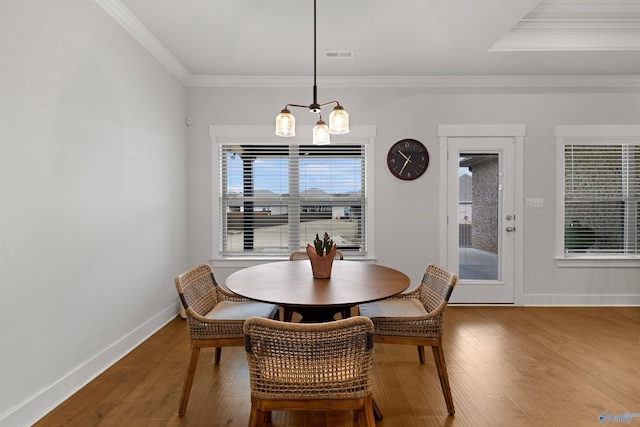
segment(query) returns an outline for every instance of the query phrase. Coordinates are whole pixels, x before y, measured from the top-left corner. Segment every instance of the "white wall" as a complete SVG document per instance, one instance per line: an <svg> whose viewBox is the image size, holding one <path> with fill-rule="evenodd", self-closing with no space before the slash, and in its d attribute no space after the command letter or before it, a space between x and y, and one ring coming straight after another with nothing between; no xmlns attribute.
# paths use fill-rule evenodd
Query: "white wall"
<svg viewBox="0 0 640 427"><path fill-rule="evenodd" d="M554 261L554 242L556 194L554 125L562 124L640 124L640 88L584 89L495 89L356 88L352 89L323 88L319 83L319 101L338 99L349 112L351 125L375 125L377 130L375 145L376 251L378 262L405 271L415 284L419 281L427 263L438 261L438 192L439 178L437 124L525 124L527 133L524 145L524 197L544 198L544 209L525 209L524 218L518 222L518 230L524 233L524 272L522 301L526 305L574 305L640 304L640 268L558 268ZM274 125L275 116L285 103L305 104L311 101L311 89L253 88L190 88L189 103L195 124L190 130L189 176L191 194L198 195L190 205L190 262L202 262L211 258L211 226L217 222L211 211L211 194L218 190L211 185L210 170L211 142L208 135L208 125ZM426 173L417 181L407 182L394 179L386 169L385 159L390 146L401 138L414 138L423 142L430 152L431 163ZM239 265L215 261L216 275L222 282ZM296 115L298 125L312 125L313 117L301 109Z"/></svg>
<svg viewBox="0 0 640 427"><path fill-rule="evenodd" d="M94 2L83 0L1 0L0 5L0 246L0 425L15 427L30 423L175 316L178 304L172 278L187 267L186 126L187 91L183 85Z"/></svg>

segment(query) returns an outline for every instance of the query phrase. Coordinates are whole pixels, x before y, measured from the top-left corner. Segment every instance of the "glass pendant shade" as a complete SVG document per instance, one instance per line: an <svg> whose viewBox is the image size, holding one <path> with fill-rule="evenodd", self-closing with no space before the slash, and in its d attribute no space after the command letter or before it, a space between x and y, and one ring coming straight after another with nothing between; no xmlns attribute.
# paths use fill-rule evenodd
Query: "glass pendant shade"
<svg viewBox="0 0 640 427"><path fill-rule="evenodd" d="M318 145L325 145L330 144L330 135L328 127L321 118L314 127L313 130L313 144Z"/></svg>
<svg viewBox="0 0 640 427"><path fill-rule="evenodd" d="M342 107L342 106L337 105L331 113L329 119L329 130L331 134L347 134L349 131L349 115Z"/></svg>
<svg viewBox="0 0 640 427"><path fill-rule="evenodd" d="M289 110L285 108L280 112L276 118L276 128L275 135L283 137L291 137L295 136L295 117L291 114Z"/></svg>

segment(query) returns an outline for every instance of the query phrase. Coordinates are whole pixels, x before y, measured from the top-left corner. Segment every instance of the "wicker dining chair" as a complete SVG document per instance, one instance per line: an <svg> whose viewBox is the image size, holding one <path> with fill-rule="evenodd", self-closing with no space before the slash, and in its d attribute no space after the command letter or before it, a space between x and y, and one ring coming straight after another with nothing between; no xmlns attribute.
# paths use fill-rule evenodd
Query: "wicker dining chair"
<svg viewBox="0 0 640 427"><path fill-rule="evenodd" d="M450 295L457 281L457 275L435 264L429 264L426 269L421 282L415 289L388 299L359 305L359 314L368 317L372 320L375 326L375 342L382 343L417 345L420 362L424 364L424 346L431 346L448 412L453 415L455 411L449 383L442 343L443 325L443 319Z"/></svg>
<svg viewBox="0 0 640 427"><path fill-rule="evenodd" d="M299 250L297 251L292 251L290 254L290 261L300 261L305 260L309 261L309 257L306 251ZM283 307L283 320L289 322L292 320L294 311L296 311L292 309L287 307ZM344 260L344 255L340 250L336 250L336 253L333 260ZM349 310L342 310L341 313L343 319L349 317Z"/></svg>
<svg viewBox="0 0 640 427"><path fill-rule="evenodd" d="M272 411L321 410L353 410L360 426L374 427L372 386L373 350L373 323L366 317L356 316L348 319L322 323L289 323L261 318L249 318L244 325L246 354L248 363L251 395L251 410L248 427L259 425Z"/></svg>
<svg viewBox="0 0 640 427"><path fill-rule="evenodd" d="M191 355L184 382L179 411L180 417L185 414L201 348L212 347L216 348L215 359L216 364L220 362L221 350L223 346L244 346L244 339L243 326L246 319L253 316L268 317L274 317L279 309L276 305L252 301L238 296L220 287L214 278L213 269L210 265L204 264L191 269L175 278L175 285L186 314L186 318L190 337Z"/></svg>

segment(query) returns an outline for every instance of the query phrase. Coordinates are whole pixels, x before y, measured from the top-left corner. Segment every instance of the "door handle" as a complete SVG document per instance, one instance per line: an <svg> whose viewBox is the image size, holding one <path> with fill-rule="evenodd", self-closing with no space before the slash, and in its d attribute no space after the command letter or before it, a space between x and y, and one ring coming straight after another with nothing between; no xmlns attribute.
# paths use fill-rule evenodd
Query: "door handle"
<svg viewBox="0 0 640 427"><path fill-rule="evenodd" d="M509 232L513 232L517 229L513 226L508 226L507 228L506 226L506 231Z"/></svg>

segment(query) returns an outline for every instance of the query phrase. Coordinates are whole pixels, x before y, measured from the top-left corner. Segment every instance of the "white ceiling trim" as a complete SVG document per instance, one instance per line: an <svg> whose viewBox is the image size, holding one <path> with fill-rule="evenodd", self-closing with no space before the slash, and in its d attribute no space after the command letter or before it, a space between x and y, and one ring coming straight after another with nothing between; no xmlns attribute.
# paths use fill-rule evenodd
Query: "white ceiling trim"
<svg viewBox="0 0 640 427"><path fill-rule="evenodd" d="M640 50L640 19L523 19L511 30L493 45L490 51L631 51Z"/></svg>
<svg viewBox="0 0 640 427"><path fill-rule="evenodd" d="M181 62L177 60L173 54L136 18L119 0L93 0L100 6L118 23L128 32L144 47L153 55L169 70L185 84L190 80L191 74Z"/></svg>
<svg viewBox="0 0 640 427"><path fill-rule="evenodd" d="M335 77L316 77L319 87L350 88L502 88L555 88L564 87L571 88L604 87L636 88L640 87L640 75L611 75L589 76L573 75L551 76L529 75L510 75L506 76L383 76ZM313 84L312 76L276 76L193 76L186 84L193 87L309 87Z"/></svg>

